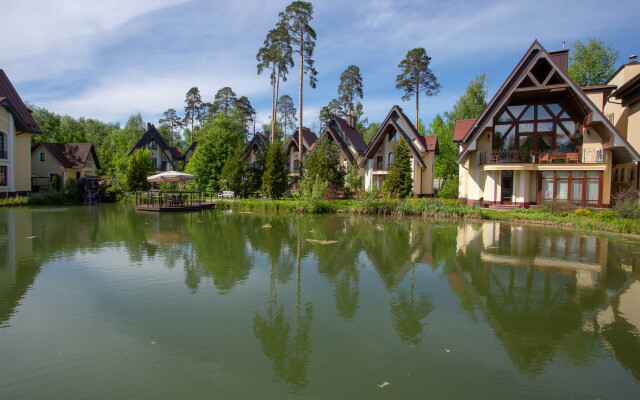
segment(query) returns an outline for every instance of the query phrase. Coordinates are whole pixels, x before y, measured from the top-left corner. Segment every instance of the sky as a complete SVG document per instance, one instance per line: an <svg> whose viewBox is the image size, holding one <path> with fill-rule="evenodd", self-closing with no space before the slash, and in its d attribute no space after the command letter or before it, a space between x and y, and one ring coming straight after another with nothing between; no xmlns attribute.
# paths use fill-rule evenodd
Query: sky
<svg viewBox="0 0 640 400"><path fill-rule="evenodd" d="M268 75L257 75L255 56L266 35L290 1L186 0L4 0L2 5L4 38L0 43L0 65L25 101L58 113L124 124L131 114L141 113L145 122L156 123L164 111L172 107L183 114L185 94L193 85L199 88L204 101L212 101L218 89L229 85L238 96L247 95L263 124L269 121L271 105L271 88ZM590 37L600 38L620 51L619 66L631 55L640 53L640 43L637 39L637 19L640 14L640 2L636 0L608 2L587 0L573 1L555 0L511 1L324 0L313 2L314 16L311 24L318 36L313 57L318 74L317 88L304 87L304 125L319 131L318 110L337 95L340 74L350 65L358 65L363 76L365 117L371 122L381 122L394 104L399 105L413 121L415 113L415 100L402 102L402 91L395 88L398 65L410 49L423 46L432 60L430 66L442 87L438 96L420 98L420 118L428 124L436 114L450 110L473 78L483 72L488 75L489 92L492 96L536 38L549 52ZM297 62L279 93L291 95L298 108L298 67Z"/></svg>

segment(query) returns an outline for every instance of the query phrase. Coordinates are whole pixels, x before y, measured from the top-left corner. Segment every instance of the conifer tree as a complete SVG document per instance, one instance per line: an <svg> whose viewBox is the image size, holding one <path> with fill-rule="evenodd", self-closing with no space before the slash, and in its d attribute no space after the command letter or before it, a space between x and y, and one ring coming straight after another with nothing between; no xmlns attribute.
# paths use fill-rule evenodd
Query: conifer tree
<svg viewBox="0 0 640 400"><path fill-rule="evenodd" d="M412 194L413 188L413 182L411 166L411 156L407 145L404 140L399 140L394 144L392 152L393 156L393 161L390 166L388 172L384 185L386 190L402 198L408 197Z"/></svg>
<svg viewBox="0 0 640 400"><path fill-rule="evenodd" d="M283 149L282 141L276 140L269 145L269 149L267 155L265 170L263 177L262 190L268 197L276 199L282 197L287 189L288 174L286 168L286 161Z"/></svg>
<svg viewBox="0 0 640 400"><path fill-rule="evenodd" d="M429 67L431 59L427 54L425 48L416 48L409 51L398 66L402 71L396 78L396 88L403 90L404 94L402 98L403 101L409 101L414 95L416 100L416 116L415 123L417 124L418 120L419 100L420 93L424 93L427 96L432 96L437 94L440 89L440 85L437 81L437 79Z"/></svg>

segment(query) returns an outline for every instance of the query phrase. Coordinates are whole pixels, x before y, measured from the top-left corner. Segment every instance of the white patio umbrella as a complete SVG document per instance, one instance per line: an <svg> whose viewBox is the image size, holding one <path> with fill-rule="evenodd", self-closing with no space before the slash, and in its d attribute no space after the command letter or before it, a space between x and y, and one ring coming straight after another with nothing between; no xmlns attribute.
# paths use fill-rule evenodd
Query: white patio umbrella
<svg viewBox="0 0 640 400"><path fill-rule="evenodd" d="M195 180L195 176L193 175L175 171L169 171L147 177L147 181L152 182L178 182L182 183L186 181Z"/></svg>

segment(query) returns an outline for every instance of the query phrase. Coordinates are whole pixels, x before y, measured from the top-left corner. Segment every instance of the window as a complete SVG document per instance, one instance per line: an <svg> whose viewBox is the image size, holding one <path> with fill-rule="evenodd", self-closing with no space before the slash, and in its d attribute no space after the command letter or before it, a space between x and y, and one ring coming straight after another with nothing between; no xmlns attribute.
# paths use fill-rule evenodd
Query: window
<svg viewBox="0 0 640 400"><path fill-rule="evenodd" d="M298 171L299 170L299 166L300 164L299 160L295 159L297 160L294 160L294 171Z"/></svg>
<svg viewBox="0 0 640 400"><path fill-rule="evenodd" d="M157 143L153 140L151 140L148 145L148 148L152 150L156 150L157 148Z"/></svg>
<svg viewBox="0 0 640 400"><path fill-rule="evenodd" d="M41 162L45 162L46 161L46 157L45 152L40 152L39 154L39 158Z"/></svg>
<svg viewBox="0 0 640 400"><path fill-rule="evenodd" d="M396 131L395 131L391 133L390 133L388 138L388 142L391 142L397 140L396 137Z"/></svg>
<svg viewBox="0 0 640 400"><path fill-rule="evenodd" d="M600 182L600 171L557 171L555 172L547 171L540 173L541 186L540 198L542 202L547 201L558 201L569 202L575 205L593 205L597 206L599 204Z"/></svg>
<svg viewBox="0 0 640 400"><path fill-rule="evenodd" d="M384 169L383 162L383 157L382 155L378 155L377 157L376 155L376 170L382 170Z"/></svg>
<svg viewBox="0 0 640 400"><path fill-rule="evenodd" d="M390 167L392 165L393 161L393 154L391 151L388 155L388 167Z"/></svg>
<svg viewBox="0 0 640 400"><path fill-rule="evenodd" d="M150 161L154 168L157 168L158 162L157 158L153 157L150 157Z"/></svg>
<svg viewBox="0 0 640 400"><path fill-rule="evenodd" d="M5 150L5 136L1 131L0 133L0 159L6 159L8 158L7 153Z"/></svg>
<svg viewBox="0 0 640 400"><path fill-rule="evenodd" d="M536 154L540 152L567 153L574 153L579 152L579 148L582 144L582 139L579 118L570 116L574 113L565 106L557 103L548 103L540 101L535 101L529 104L509 105L495 120L493 150Z"/></svg>
<svg viewBox="0 0 640 400"><path fill-rule="evenodd" d="M166 171L167 169L167 161L162 161L161 164L161 169L162 171Z"/></svg>
<svg viewBox="0 0 640 400"><path fill-rule="evenodd" d="M7 166L0 166L0 186L7 186Z"/></svg>
<svg viewBox="0 0 640 400"><path fill-rule="evenodd" d="M78 180L81 176L81 172L77 171L79 172L76 172L76 180Z"/></svg>

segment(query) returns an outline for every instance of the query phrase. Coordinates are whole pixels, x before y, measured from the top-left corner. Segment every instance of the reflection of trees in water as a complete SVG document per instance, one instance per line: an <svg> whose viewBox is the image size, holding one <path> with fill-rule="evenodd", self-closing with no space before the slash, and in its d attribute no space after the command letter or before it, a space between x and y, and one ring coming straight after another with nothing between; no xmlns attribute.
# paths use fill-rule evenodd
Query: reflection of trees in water
<svg viewBox="0 0 640 400"><path fill-rule="evenodd" d="M213 213L202 214L201 221L190 221L189 230L194 238L195 262L185 263L185 284L194 291L198 289L202 277L211 277L216 288L224 292L230 291L240 282L246 280L253 265L252 255L249 251L245 241L246 233L243 224L228 220L234 217Z"/></svg>
<svg viewBox="0 0 640 400"><path fill-rule="evenodd" d="M391 310L394 328L402 340L415 344L418 344L422 339L421 335L423 330L423 325L422 320L428 316L434 309L432 302L431 296L421 292L416 299L414 292L415 278L415 265L411 266L411 279L410 290L408 294L403 290L399 291L398 295L391 303Z"/></svg>
<svg viewBox="0 0 640 400"><path fill-rule="evenodd" d="M296 274L295 319L292 327L291 321L286 317L284 305L278 303L276 289L275 269L272 263L270 270L270 293L269 306L265 316L255 315L254 320L254 335L260 340L263 353L273 362L274 373L281 379L295 392L303 390L307 383L307 370L312 350L309 335L313 317L311 303L301 304L301 288L300 239L298 239L297 249Z"/></svg>

